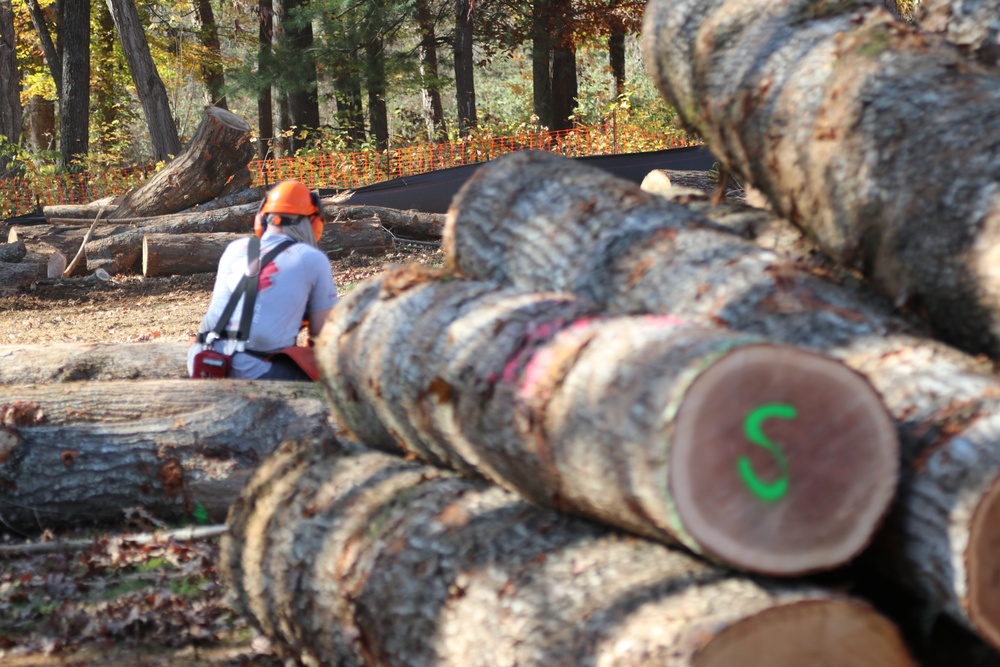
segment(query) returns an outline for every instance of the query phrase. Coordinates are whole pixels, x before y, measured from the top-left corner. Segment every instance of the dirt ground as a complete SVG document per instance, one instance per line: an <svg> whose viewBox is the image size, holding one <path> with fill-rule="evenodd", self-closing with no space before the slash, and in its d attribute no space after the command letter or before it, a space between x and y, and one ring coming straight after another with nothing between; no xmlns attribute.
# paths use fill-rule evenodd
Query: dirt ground
<svg viewBox="0 0 1000 667"><path fill-rule="evenodd" d="M39 536L20 535L0 527L0 663L6 667L28 667L60 665L119 667L180 665L198 667L246 666L277 667L283 664L268 642L228 607L224 582L216 568L219 537L194 541L160 540L140 547L122 538L129 532L154 533L164 528L151 516L133 516L128 526L112 533L85 531ZM152 340L187 341L194 335L210 300L215 275L201 275L144 279L140 276L117 276L108 281L86 278L42 282L30 291L0 298L0 344L79 342L135 343ZM331 262L341 295L390 264L415 263L439 265L444 257L435 247L401 245L396 252L376 257L357 256ZM17 553L26 540L77 541L82 543L40 554Z"/></svg>
<svg viewBox="0 0 1000 667"><path fill-rule="evenodd" d="M154 340L187 341L195 334L209 303L215 274L198 274L190 276L147 278L136 275L115 276L105 282L92 277L40 282L32 291L0 297L0 345L60 342L87 342L132 343ZM443 255L438 248L401 244L395 252L374 257L354 256L332 261L335 281L341 294L346 293L359 282L381 271L386 264L416 263L435 264L443 263Z"/></svg>

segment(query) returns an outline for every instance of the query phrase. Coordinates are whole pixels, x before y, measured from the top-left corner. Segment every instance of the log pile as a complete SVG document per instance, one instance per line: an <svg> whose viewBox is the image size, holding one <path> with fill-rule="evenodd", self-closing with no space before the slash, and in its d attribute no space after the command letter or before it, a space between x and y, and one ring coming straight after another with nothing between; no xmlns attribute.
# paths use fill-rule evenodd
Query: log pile
<svg viewBox="0 0 1000 667"><path fill-rule="evenodd" d="M220 565L231 586L234 605L294 660L317 665L381 665L405 667L467 667L581 665L724 667L730 666L791 667L815 664L857 667L915 666L894 626L861 600L805 584L749 579L649 541L636 539L535 506L495 486L382 454L329 443L308 441L287 443L258 469L230 513Z"/></svg>
<svg viewBox="0 0 1000 667"><path fill-rule="evenodd" d="M110 275L133 272L149 277L213 272L228 241L252 231L254 217L268 188L262 186L233 188L243 184L243 173L252 154L249 142L250 128L244 120L224 109L209 108L198 132L181 153L140 186L127 194L86 205L44 206L45 225L16 224L4 229L0 244L0 289L21 290L41 278L82 277L100 270ZM333 260L352 254L380 255L394 249L397 237L422 241L439 241L445 216L367 206L348 206L349 192L323 199L323 211L327 222L319 246Z"/></svg>
<svg viewBox="0 0 1000 667"><path fill-rule="evenodd" d="M711 206L705 203L680 206L640 191L632 184L545 153L523 153L483 166L453 201L443 241L450 265L464 274L536 290L559 289L586 296L618 313L668 313L828 354L867 377L896 421L903 452L900 494L881 537L878 562L888 573L1000 646L1000 615L996 610L998 565L994 534L1000 518L1000 387L989 365L926 337L863 287L829 282L822 268L798 261L790 254L796 246L772 232L785 224L769 213L739 205ZM543 252L524 253L520 238L562 238ZM744 239L758 235L765 247Z"/></svg>
<svg viewBox="0 0 1000 667"><path fill-rule="evenodd" d="M858 374L825 357L763 339L685 323L669 316L604 317L585 302L563 294L505 290L485 281L443 280L436 272L403 267L369 280L347 296L319 343L317 357L336 412L359 441L391 451L400 449L432 463L486 476L533 501L690 549L741 570L784 576L831 569L849 561L866 546L894 494L899 456L895 430L877 395ZM757 437L757 448L744 434L773 419L767 430L781 450Z"/></svg>

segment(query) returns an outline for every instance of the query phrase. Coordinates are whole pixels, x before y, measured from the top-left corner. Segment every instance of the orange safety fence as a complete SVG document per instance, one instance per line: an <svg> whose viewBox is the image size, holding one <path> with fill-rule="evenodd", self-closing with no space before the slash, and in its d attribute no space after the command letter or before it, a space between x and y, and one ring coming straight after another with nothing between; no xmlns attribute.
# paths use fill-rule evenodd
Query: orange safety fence
<svg viewBox="0 0 1000 667"><path fill-rule="evenodd" d="M471 137L462 141L391 148L385 152L370 151L252 161L248 165L255 185L268 184L289 178L296 178L315 188L350 189L389 179L482 162L519 150L544 150L572 157L631 153L689 146L698 143L678 132L673 134L649 132L633 127L596 126L557 132L536 132L504 137ZM22 178L0 179L0 218L26 213L42 206L58 204L81 204L128 191L143 182L154 170L150 167L59 175L34 175Z"/></svg>

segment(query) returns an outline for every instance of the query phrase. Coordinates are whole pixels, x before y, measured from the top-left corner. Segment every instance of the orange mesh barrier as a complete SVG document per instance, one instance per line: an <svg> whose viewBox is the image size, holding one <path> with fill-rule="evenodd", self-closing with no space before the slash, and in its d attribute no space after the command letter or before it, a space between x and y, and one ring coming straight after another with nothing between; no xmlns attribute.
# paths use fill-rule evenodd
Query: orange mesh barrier
<svg viewBox="0 0 1000 667"><path fill-rule="evenodd" d="M504 137L471 137L463 141L392 148L382 152L372 151L250 161L249 166L255 185L270 184L288 178L296 178L315 188L350 189L381 181L452 167L483 162L519 150L544 150L571 157L630 153L688 146L699 143L679 134L650 133L634 127L596 126L557 132L540 132ZM32 175L24 178L0 179L0 219L26 213L41 206L59 204L80 204L126 192L143 182L152 172L152 166L125 170L110 170L94 173L51 175Z"/></svg>

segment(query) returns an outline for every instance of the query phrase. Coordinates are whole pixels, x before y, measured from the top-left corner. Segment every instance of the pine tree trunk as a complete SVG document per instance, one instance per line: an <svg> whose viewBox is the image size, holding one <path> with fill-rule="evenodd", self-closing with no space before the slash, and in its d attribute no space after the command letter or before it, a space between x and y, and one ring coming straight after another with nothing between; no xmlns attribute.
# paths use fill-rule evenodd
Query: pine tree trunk
<svg viewBox="0 0 1000 667"><path fill-rule="evenodd" d="M474 72L473 35L475 6L472 0L455 0L456 24L453 45L454 66L458 123L460 136L465 137L478 125Z"/></svg>
<svg viewBox="0 0 1000 667"><path fill-rule="evenodd" d="M210 0L193 0L192 4L196 18L198 40L203 51L199 61L199 71L205 90L205 107L215 106L219 108L228 110L224 91L225 87L225 78L218 30Z"/></svg>
<svg viewBox="0 0 1000 667"><path fill-rule="evenodd" d="M453 201L443 239L448 262L468 275L510 283L532 290L560 289L584 295L616 312L667 312L696 321L718 323L737 331L764 335L777 342L815 349L834 356L869 379L898 424L904 463L899 498L882 533L881 564L886 571L1000 647L1000 612L992 603L999 597L1000 564L993 530L1000 520L1000 387L990 365L921 335L878 298L836 274L843 284L823 279L831 272L821 264L801 262L797 255L810 257L808 249L782 257L781 248L790 246L768 229L782 224L768 212L741 206L713 207L701 203L698 211L663 201L599 170L542 152L503 157L481 167ZM549 239L543 246L526 249L524 239ZM748 235L762 236L760 247L741 238Z"/></svg>
<svg viewBox="0 0 1000 667"><path fill-rule="evenodd" d="M89 151L90 91L90 76L91 72L90 57L90 0L62 0L60 4L61 14L59 49L62 57L62 89L60 97L59 122L60 165L63 170L80 172L84 169L80 161Z"/></svg>
<svg viewBox="0 0 1000 667"><path fill-rule="evenodd" d="M136 381L81 382L0 387L0 409L7 438L17 442L0 453L0 498L5 526L23 532L59 526L120 522L125 509L139 505L163 520L189 518L199 502L215 521L221 520L252 469L284 439L325 431L327 406L312 383L177 379Z"/></svg>
<svg viewBox="0 0 1000 667"><path fill-rule="evenodd" d="M232 177L248 164L254 153L250 138L250 126L243 118L217 107L210 107L206 112L196 134L180 153L163 168L144 183L129 193L108 218L117 219L170 214L213 199L219 195Z"/></svg>
<svg viewBox="0 0 1000 667"><path fill-rule="evenodd" d="M257 158L262 160L270 157L270 145L274 138L274 116L272 100L272 86L266 82L258 92L257 106L258 114L258 135ZM259 43L257 62L258 71L264 71L273 55L273 33L274 29L273 12L273 0L258 0L258 9L259 27L258 31Z"/></svg>
<svg viewBox="0 0 1000 667"><path fill-rule="evenodd" d="M0 385L23 385L62 382L183 378L187 377L186 361L189 344L181 342L164 343L122 344L79 343L51 344L0 345Z"/></svg>
<svg viewBox="0 0 1000 667"><path fill-rule="evenodd" d="M397 445L426 461L484 475L538 502L692 549L735 567L777 576L831 569L848 561L867 545L894 493L899 460L895 431L877 396L858 375L824 357L705 327L686 326L671 317L601 317L568 296L499 290L491 283L457 280L432 280L407 268L371 280L344 298L316 351L334 405L345 424L363 442L392 450ZM764 420L773 445L750 434ZM363 410L378 423L354 419Z"/></svg>
<svg viewBox="0 0 1000 667"><path fill-rule="evenodd" d="M152 58L143 28L132 0L106 0L116 28L148 126L155 161L167 161L181 152L181 146L166 91Z"/></svg>
<svg viewBox="0 0 1000 667"><path fill-rule="evenodd" d="M221 548L221 569L233 592L234 606L289 656L308 664L419 667L551 667L555 665L675 665L679 667L796 667L820 663L834 667L888 667L914 664L893 625L858 600L814 588L745 579L654 543L625 537L606 529L535 507L494 486L373 452L350 451L338 443L288 442L260 466L233 507Z"/></svg>
<svg viewBox="0 0 1000 667"><path fill-rule="evenodd" d="M876 289L897 304L925 316L942 338L969 351L1000 355L1000 274L994 270L1000 239L1000 204L995 193L1000 174L1000 157L994 147L1000 140L1000 80L995 69L972 62L950 44L893 18L882 7L856 3L831 4L817 0L779 0L763 11L741 0L653 0L647 8L643 32L647 71L689 124L696 127L728 170L764 193L777 213L808 231L828 254L866 274Z"/></svg>

